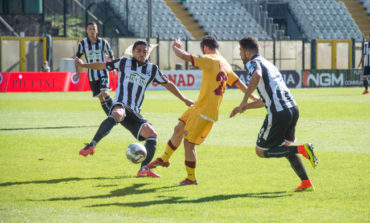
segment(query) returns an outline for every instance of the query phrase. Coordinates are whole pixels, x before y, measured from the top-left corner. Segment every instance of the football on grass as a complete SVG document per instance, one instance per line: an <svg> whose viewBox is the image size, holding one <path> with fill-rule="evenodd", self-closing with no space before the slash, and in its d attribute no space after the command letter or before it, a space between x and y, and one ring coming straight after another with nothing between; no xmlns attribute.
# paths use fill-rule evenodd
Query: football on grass
<svg viewBox="0 0 370 223"><path fill-rule="evenodd" d="M143 162L146 158L147 154L146 148L140 143L133 143L129 145L126 150L126 155L128 159L129 160L134 163L139 163Z"/></svg>

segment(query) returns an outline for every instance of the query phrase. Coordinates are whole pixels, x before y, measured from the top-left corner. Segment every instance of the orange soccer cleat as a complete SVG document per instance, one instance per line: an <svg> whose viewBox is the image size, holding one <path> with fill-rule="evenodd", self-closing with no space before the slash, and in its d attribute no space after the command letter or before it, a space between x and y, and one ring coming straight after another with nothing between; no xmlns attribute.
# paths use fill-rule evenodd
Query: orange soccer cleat
<svg viewBox="0 0 370 223"><path fill-rule="evenodd" d="M93 155L95 151L94 150L94 146L90 144L86 144L86 145L81 151L80 149L79 155L85 156L85 157L89 155Z"/></svg>

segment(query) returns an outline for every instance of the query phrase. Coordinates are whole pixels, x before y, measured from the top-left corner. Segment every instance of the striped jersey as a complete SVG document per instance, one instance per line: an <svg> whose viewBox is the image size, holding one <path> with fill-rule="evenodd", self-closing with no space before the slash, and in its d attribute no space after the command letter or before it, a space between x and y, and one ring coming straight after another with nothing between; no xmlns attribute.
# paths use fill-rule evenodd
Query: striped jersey
<svg viewBox="0 0 370 223"><path fill-rule="evenodd" d="M257 89L258 92L269 114L270 113L279 112L287 109L297 105L292 95L286 85L278 68L261 56L256 55L246 64L246 68L250 75L252 76L255 71L258 70L261 72L262 76L258 84Z"/></svg>
<svg viewBox="0 0 370 223"><path fill-rule="evenodd" d="M92 43L89 39L90 38L86 38L79 42L76 57L81 58L82 55L85 55L85 60L86 58L87 63L100 62L106 62L106 55L107 55L111 58L113 58L113 52L109 44L106 40L103 39L98 37L96 42ZM100 79L102 77L108 78L108 71L106 70L95 70L89 69L88 71L89 81L96 81Z"/></svg>
<svg viewBox="0 0 370 223"><path fill-rule="evenodd" d="M365 55L364 62L364 66L370 66L370 42L365 42L364 45L363 51L363 55Z"/></svg>
<svg viewBox="0 0 370 223"><path fill-rule="evenodd" d="M123 57L106 63L106 67L110 70L117 69L119 74L118 77L117 86L114 101L115 104L123 104L128 106L136 112L140 113L141 108L144 98L146 88L154 81L155 83L162 84L168 83L167 79L161 72L158 68L158 66L153 64L147 60L143 65L139 65L138 61L134 58L127 58Z"/></svg>

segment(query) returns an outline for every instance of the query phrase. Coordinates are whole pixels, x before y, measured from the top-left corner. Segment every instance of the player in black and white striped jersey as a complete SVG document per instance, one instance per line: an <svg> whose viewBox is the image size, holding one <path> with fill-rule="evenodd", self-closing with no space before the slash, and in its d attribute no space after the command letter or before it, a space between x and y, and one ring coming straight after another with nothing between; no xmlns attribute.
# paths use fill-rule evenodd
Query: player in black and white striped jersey
<svg viewBox="0 0 370 223"><path fill-rule="evenodd" d="M264 158L273 158L286 157L289 161L293 169L301 180L301 184L296 189L297 191L314 190L313 186L307 175L304 167L298 155L301 154L310 161L311 165L315 168L317 164L317 159L313 152L313 147L311 143L295 146L290 146L295 140L295 129L299 116L298 108L294 99L286 85L278 68L261 56L259 54L259 50L258 41L253 37L243 37L239 42L240 46L240 54L241 58L246 65L246 69L251 76L249 85L241 104L232 111L230 117L234 117L237 113L241 113L248 109L259 108L265 106L267 110L267 114L258 136L256 147L256 152L259 157ZM261 98L248 104L248 98L256 88Z"/></svg>
<svg viewBox="0 0 370 223"><path fill-rule="evenodd" d="M367 94L369 93L368 86L368 77L370 74L370 33L367 34L367 39L368 41L364 43L362 56L360 62L358 66L359 69L363 63L364 66L363 81L363 83L365 89L363 93L363 94Z"/></svg>
<svg viewBox="0 0 370 223"><path fill-rule="evenodd" d="M84 55L87 63L100 62L106 62L106 57L109 57L112 61L114 58L113 52L107 40L97 37L98 32L97 23L91 22L87 24L86 30L88 37L79 42L76 57L80 58ZM94 97L98 97L101 103L103 109L107 115L112 105L112 100L108 92L110 90L109 85L109 75L107 69L103 70L88 69L88 75L90 87ZM80 75L80 70L76 67L76 74L75 79L79 79ZM114 73L115 76L115 70Z"/></svg>
<svg viewBox="0 0 370 223"><path fill-rule="evenodd" d="M118 82L114 102L109 114L108 118L103 121L100 126L91 142L79 152L82 156L93 155L95 147L100 140L109 133L114 126L118 123L122 124L125 128L129 130L136 139L140 141L146 140L145 146L147 151L147 158L142 162L141 167L137 175L139 177L159 177L159 175L153 172L145 166L152 160L155 153L156 147L157 134L151 124L141 116L140 112L146 89L153 81L163 86L182 101L188 106L192 105L194 102L184 97L177 87L164 76L163 76L158 67L147 60L149 53L149 44L144 41L136 41L133 46L133 58L127 58L123 57L107 63L100 62L85 64L77 58L75 58L76 66L80 66L92 69L102 70L107 69L111 70L116 69L119 71Z"/></svg>

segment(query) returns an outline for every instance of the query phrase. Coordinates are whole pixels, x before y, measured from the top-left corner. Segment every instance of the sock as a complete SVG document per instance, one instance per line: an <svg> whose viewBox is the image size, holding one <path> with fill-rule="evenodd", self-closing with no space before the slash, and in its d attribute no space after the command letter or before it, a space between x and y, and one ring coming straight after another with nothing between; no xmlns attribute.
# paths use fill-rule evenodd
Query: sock
<svg viewBox="0 0 370 223"><path fill-rule="evenodd" d="M291 166L297 175L302 181L304 180L308 180L308 177L306 171L298 154L291 154L285 157L290 161Z"/></svg>
<svg viewBox="0 0 370 223"><path fill-rule="evenodd" d="M164 153L161 157L161 159L165 162L167 162L170 158L177 148L178 147L176 147L172 144L171 140L169 140L166 146L165 152Z"/></svg>
<svg viewBox="0 0 370 223"><path fill-rule="evenodd" d="M109 111L110 109L111 108L113 103L112 98L108 95L105 99L106 104L108 108Z"/></svg>
<svg viewBox="0 0 370 223"><path fill-rule="evenodd" d="M196 161L186 161L185 159L185 165L187 173L187 179L192 180L190 181L194 181L196 180L195 175Z"/></svg>
<svg viewBox="0 0 370 223"><path fill-rule="evenodd" d="M102 101L104 102L101 102L101 106L106 114L107 115L109 115L109 110L110 110L107 105L106 101Z"/></svg>
<svg viewBox="0 0 370 223"><path fill-rule="evenodd" d="M308 155L305 149L304 145L298 145L297 148L298 153L302 155L306 158L308 158Z"/></svg>
<svg viewBox="0 0 370 223"><path fill-rule="evenodd" d="M283 146L285 145L281 146L274 147L264 151L264 157L267 158L272 158L270 157L278 158L287 156L291 154L295 154L298 153L297 146Z"/></svg>
<svg viewBox="0 0 370 223"><path fill-rule="evenodd" d="M145 147L147 151L147 155L146 159L142 162L141 167L142 167L150 163L154 156L156 149L157 139L155 138L147 138L145 143Z"/></svg>
<svg viewBox="0 0 370 223"><path fill-rule="evenodd" d="M106 136L117 123L117 122L114 116L108 116L101 124L94 137L92 141L93 142L95 142L95 146L104 136Z"/></svg>
<svg viewBox="0 0 370 223"><path fill-rule="evenodd" d="M368 80L363 80L363 84L365 88L365 90L368 90Z"/></svg>

